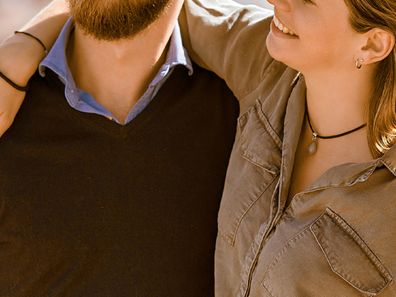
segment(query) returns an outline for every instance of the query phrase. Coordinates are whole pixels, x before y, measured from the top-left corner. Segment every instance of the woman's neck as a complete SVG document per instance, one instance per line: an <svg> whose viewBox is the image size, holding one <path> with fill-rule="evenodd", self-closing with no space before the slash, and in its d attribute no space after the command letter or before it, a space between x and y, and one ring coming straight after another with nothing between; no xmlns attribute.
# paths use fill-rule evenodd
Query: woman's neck
<svg viewBox="0 0 396 297"><path fill-rule="evenodd" d="M347 70L327 71L304 74L307 87L307 104L309 116L313 127L318 134L323 135L335 135L355 128L367 122L368 106L373 93L374 83L374 67L367 66L366 68L360 70L352 68Z"/></svg>

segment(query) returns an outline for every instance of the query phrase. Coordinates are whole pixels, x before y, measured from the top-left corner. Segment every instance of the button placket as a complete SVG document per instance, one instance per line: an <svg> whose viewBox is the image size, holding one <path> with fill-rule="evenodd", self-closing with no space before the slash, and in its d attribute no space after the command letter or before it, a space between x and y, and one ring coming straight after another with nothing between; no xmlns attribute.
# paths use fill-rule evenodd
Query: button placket
<svg viewBox="0 0 396 297"><path fill-rule="evenodd" d="M247 254L244 260L245 266L244 264L243 269L241 275L241 285L237 297L248 297L250 290L251 283L252 279L258 260L260 254L263 248L265 242L275 225L275 219L274 217L277 212L277 197L279 192L280 182L279 178L271 199L271 208L270 219L268 224L264 223L262 224L256 237L247 253Z"/></svg>

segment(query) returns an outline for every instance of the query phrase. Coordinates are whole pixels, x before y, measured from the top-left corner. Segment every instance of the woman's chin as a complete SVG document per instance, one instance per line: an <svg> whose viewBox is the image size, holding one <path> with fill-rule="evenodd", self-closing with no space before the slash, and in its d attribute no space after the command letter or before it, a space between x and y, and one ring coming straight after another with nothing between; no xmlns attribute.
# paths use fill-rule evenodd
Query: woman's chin
<svg viewBox="0 0 396 297"><path fill-rule="evenodd" d="M284 54L285 50L281 47L279 45L276 41L272 39L271 33L269 33L266 40L266 44L268 52L272 58L280 62L284 63Z"/></svg>
<svg viewBox="0 0 396 297"><path fill-rule="evenodd" d="M299 68L295 60L293 63L293 57L291 57L291 55L294 51L291 49L286 49L285 47L278 45L280 44L276 41L278 40L272 40L271 33L267 36L266 43L267 49L269 54L273 59L286 65L291 68L295 69Z"/></svg>

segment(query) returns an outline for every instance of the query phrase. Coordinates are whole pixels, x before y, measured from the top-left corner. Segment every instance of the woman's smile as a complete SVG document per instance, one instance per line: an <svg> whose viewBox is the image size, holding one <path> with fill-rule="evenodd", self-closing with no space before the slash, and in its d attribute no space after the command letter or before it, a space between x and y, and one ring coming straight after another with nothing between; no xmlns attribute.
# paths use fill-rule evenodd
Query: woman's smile
<svg viewBox="0 0 396 297"><path fill-rule="evenodd" d="M276 28L283 32L283 33L288 34L292 36L298 37L294 32L294 31L289 28L281 22L275 14L274 13L273 22Z"/></svg>

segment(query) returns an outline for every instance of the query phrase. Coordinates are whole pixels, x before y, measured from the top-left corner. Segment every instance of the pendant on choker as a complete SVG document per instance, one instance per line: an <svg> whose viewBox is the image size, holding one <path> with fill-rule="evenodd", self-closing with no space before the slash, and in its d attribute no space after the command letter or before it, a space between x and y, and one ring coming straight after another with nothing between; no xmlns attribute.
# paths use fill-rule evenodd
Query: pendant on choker
<svg viewBox="0 0 396 297"><path fill-rule="evenodd" d="M317 150L317 133L313 132L312 135L312 142L309 144L308 149L308 153L311 155L315 154Z"/></svg>
<svg viewBox="0 0 396 297"><path fill-rule="evenodd" d="M310 130L312 134L312 141L308 146L307 150L308 154L312 155L316 153L318 148L318 138L323 139L331 139L341 137L350 134L363 128L368 124L365 123L355 128L345 132L339 134L327 136L324 136L320 135L313 129L309 116L307 105L306 106L305 111Z"/></svg>

